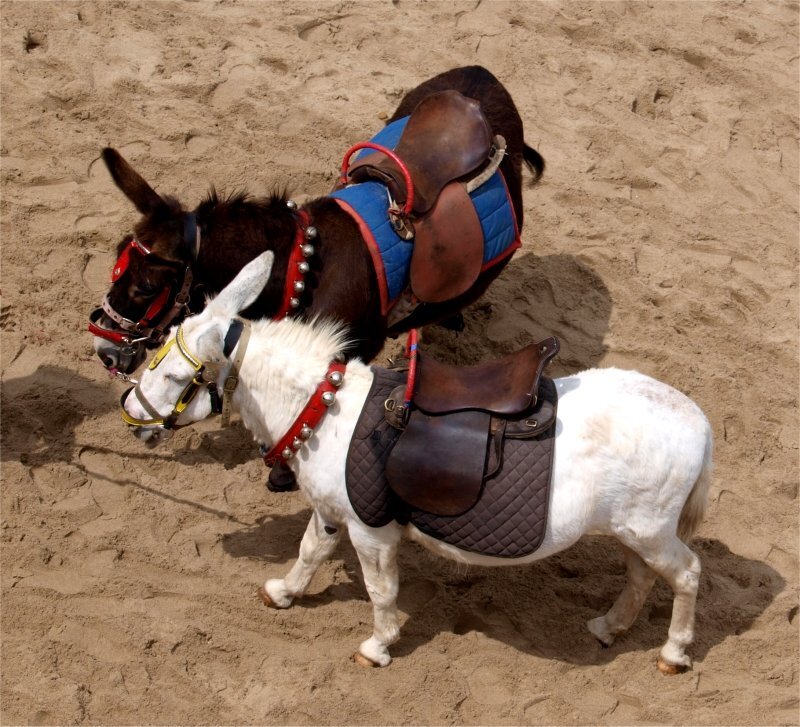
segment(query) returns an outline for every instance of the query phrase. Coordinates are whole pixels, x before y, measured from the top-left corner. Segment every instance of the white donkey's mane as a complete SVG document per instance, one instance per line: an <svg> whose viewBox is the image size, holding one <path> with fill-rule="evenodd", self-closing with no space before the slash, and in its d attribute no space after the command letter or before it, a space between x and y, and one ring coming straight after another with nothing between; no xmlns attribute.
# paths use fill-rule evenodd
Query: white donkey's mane
<svg viewBox="0 0 800 727"><path fill-rule="evenodd" d="M336 355L344 351L349 342L347 329L343 323L328 318L316 317L309 321L290 319L283 319L279 321L264 319L251 322L251 338L250 347L258 346L274 355L281 355L294 359L295 364L306 358L330 361Z"/></svg>
<svg viewBox="0 0 800 727"><path fill-rule="evenodd" d="M330 319L316 318L309 322L292 319L252 321L250 338L240 371L240 386L235 395L236 407L240 412L245 423L259 443L271 445L287 431L324 376L331 361L346 349L348 342L347 332L342 324Z"/></svg>

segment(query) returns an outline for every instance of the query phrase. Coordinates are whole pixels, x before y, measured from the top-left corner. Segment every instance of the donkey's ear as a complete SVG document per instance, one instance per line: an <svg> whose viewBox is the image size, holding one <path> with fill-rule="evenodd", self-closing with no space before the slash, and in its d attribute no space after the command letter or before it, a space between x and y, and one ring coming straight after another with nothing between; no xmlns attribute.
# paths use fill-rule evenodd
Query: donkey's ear
<svg viewBox="0 0 800 727"><path fill-rule="evenodd" d="M112 148L108 147L103 149L102 156L114 182L135 206L139 212L145 215L151 214L160 208L166 207L166 203L130 165L117 151Z"/></svg>
<svg viewBox="0 0 800 727"><path fill-rule="evenodd" d="M241 270L230 284L220 292L218 296L211 301L208 307L213 309L214 313L230 316L234 316L254 303L261 293L269 280L275 255L270 251L265 251L245 266Z"/></svg>

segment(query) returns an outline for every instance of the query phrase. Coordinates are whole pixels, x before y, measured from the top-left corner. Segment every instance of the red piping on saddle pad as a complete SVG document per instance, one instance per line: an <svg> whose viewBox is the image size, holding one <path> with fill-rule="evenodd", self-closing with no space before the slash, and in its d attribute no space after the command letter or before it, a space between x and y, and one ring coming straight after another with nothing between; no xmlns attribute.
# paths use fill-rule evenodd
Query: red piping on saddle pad
<svg viewBox="0 0 800 727"><path fill-rule="evenodd" d="M366 245L374 265L381 303L381 312L383 316L387 315L390 307L389 294L381 251L370 228L356 210L346 202L334 196L334 201L355 221L358 226L361 235Z"/></svg>

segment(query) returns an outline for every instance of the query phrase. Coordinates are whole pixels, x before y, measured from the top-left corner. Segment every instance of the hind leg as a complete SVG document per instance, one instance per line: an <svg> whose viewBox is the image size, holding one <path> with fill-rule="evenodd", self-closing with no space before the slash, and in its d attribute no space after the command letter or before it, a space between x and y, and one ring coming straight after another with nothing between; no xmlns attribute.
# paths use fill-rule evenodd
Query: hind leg
<svg viewBox="0 0 800 727"><path fill-rule="evenodd" d="M699 558L682 542L676 538L670 548L672 559L656 570L667 581L674 593L672 616L667 641L660 653L658 667L663 673L674 674L684 670L692 665L691 658L685 653L685 649L694 639L695 608L701 570Z"/></svg>
<svg viewBox="0 0 800 727"><path fill-rule="evenodd" d="M587 627L603 645L610 646L617 635L629 629L636 619L657 577L655 572L631 549L623 545L623 549L627 567L627 582L624 588L609 611L603 616L598 617L587 622Z"/></svg>
<svg viewBox="0 0 800 727"><path fill-rule="evenodd" d="M666 543L662 542L656 544L627 542L628 547L634 548L644 561L651 568L667 582L674 594L672 615L666 644L662 647L658 661L658 669L666 674L674 674L683 671L692 665L691 658L685 653L685 649L694 639L695 608L701 570L699 558L675 535L671 535Z"/></svg>

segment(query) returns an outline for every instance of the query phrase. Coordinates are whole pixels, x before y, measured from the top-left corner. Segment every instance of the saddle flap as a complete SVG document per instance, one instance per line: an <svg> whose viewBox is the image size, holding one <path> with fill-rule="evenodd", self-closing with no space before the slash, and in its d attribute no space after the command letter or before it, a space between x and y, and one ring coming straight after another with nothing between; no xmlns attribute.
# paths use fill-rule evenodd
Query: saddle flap
<svg viewBox="0 0 800 727"><path fill-rule="evenodd" d="M465 176L476 169L487 160L491 149L492 137L491 129L477 101L466 97L453 89L428 96L414 109L394 151L405 163L415 184L415 199L413 210L416 214L422 214L432 207L440 192L447 183Z"/></svg>
<svg viewBox="0 0 800 727"><path fill-rule="evenodd" d="M539 380L546 365L559 350L559 343L557 337L550 337L538 343L530 345L501 359L467 367L459 367L444 363L428 357L418 356L416 385L413 397L414 406L429 414L441 414L447 412L475 409L506 417L522 414L535 406Z"/></svg>
<svg viewBox="0 0 800 727"><path fill-rule="evenodd" d="M414 222L415 238L410 268L410 285L413 293L423 302L436 303L451 300L464 293L474 284L480 274L483 262L483 232L477 212L464 186L459 183L451 183L444 187L429 214Z"/></svg>
<svg viewBox="0 0 800 727"><path fill-rule="evenodd" d="M472 507L479 498L483 479L489 433L490 414L478 411L468 411L436 417L416 411L410 417L402 435L392 450L386 463L385 474L390 487L404 502L420 510L442 516L458 515Z"/></svg>

